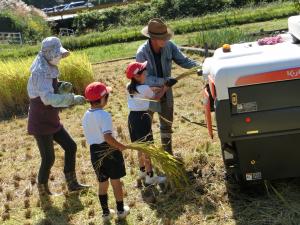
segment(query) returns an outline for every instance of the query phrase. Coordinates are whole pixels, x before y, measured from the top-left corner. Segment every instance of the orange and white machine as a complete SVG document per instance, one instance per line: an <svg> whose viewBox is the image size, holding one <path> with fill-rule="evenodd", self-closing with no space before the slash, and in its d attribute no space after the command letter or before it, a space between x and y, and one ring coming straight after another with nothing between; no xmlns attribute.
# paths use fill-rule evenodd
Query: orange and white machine
<svg viewBox="0 0 300 225"><path fill-rule="evenodd" d="M209 135L213 138L212 125L212 111L214 111L218 135L221 142L223 159L227 172L234 174L238 181L250 181L266 179L274 179L300 176L300 43L300 16L289 17L288 23L290 32L282 36L283 42L272 45L260 45L256 42L228 45L216 50L213 56L205 60L203 64L203 76L207 84L204 93L204 100L205 114Z"/></svg>

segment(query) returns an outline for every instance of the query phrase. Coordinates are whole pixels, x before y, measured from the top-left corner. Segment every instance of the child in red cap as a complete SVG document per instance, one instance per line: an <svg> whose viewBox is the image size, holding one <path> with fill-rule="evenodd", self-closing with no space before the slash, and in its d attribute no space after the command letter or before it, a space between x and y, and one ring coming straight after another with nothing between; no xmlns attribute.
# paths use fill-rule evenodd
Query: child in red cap
<svg viewBox="0 0 300 225"><path fill-rule="evenodd" d="M128 119L128 124L130 136L132 142L146 142L153 143L153 137L151 125L152 121L151 115L149 113L149 109L150 101L159 101L160 98L163 97L166 92L171 85L167 82L162 88L152 88L148 85L145 85L145 73L147 65L147 61L143 63L133 62L129 64L126 70L126 74L127 78L131 80L127 86L128 96L128 107L130 111ZM145 179L145 185L164 183L166 179L164 176L160 176L154 175L150 158L146 155L139 152L138 154L140 170L139 173L139 179Z"/></svg>
<svg viewBox="0 0 300 225"><path fill-rule="evenodd" d="M124 206L123 199L123 194L122 185L120 179L126 175L125 167L122 152L126 147L115 139L112 134L113 132L111 115L103 109L106 105L108 101L109 92L111 91L111 87L106 87L103 83L97 82L93 82L86 87L85 92L85 97L91 103L91 108L87 110L83 118L82 124L83 126L84 134L90 147L91 161L99 182L99 198L103 213L102 217L104 221L108 221L112 218L113 210L108 208L108 197L107 193L110 179L117 205L117 215L119 219L125 218L129 213L129 206ZM112 153L102 159L105 154L113 150ZM100 160L102 160L100 165Z"/></svg>

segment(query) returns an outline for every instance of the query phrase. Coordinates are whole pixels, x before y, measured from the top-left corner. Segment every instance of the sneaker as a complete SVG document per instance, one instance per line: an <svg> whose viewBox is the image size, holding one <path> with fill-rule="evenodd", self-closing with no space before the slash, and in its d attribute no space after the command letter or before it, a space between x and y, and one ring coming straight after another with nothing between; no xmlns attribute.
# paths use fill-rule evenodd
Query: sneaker
<svg viewBox="0 0 300 225"><path fill-rule="evenodd" d="M146 172L145 171L143 172L144 171L140 171L139 170L138 179L142 180L146 178Z"/></svg>
<svg viewBox="0 0 300 225"><path fill-rule="evenodd" d="M124 207L124 211L119 212L118 210L117 215L117 216L119 220L126 218L127 215L130 214L130 210L129 206L125 205Z"/></svg>
<svg viewBox="0 0 300 225"><path fill-rule="evenodd" d="M156 175L152 177L151 177L147 175L146 178L145 183L149 185L158 184L165 183L166 181L166 177L162 176L158 176Z"/></svg>
<svg viewBox="0 0 300 225"><path fill-rule="evenodd" d="M107 222L108 222L112 219L114 214L115 214L115 211L113 209L109 209L110 213L104 214L102 215L102 219L104 223Z"/></svg>

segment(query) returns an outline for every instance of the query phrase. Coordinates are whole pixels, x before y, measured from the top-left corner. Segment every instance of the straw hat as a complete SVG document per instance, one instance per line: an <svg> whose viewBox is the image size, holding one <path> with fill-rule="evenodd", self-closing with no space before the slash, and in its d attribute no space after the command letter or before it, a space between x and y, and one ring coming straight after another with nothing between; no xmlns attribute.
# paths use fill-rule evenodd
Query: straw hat
<svg viewBox="0 0 300 225"><path fill-rule="evenodd" d="M167 40L171 39L171 38L173 35L174 34L172 30L169 28L167 26L162 20L158 18L154 18L149 21L147 26L144 27L141 32L144 36L154 39Z"/></svg>

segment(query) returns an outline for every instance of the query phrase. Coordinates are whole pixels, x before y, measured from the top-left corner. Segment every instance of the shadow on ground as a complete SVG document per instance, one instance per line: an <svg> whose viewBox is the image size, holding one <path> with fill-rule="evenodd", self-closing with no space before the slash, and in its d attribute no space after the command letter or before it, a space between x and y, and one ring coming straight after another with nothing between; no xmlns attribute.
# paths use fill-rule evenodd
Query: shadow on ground
<svg viewBox="0 0 300 225"><path fill-rule="evenodd" d="M190 184L185 191L174 190L169 184L161 185L139 186L141 194L143 201L149 205L151 209L156 211L156 215L159 219L160 223L165 224L171 224L175 221L181 216L186 213L187 208L190 210L189 213L199 213L199 210L203 210L201 206L202 202L197 200L201 199L197 196L201 196L203 193L203 189L202 185L198 182L201 175L200 174L196 174L191 171L190 170L187 174L190 180ZM209 213L213 213L214 208L209 209Z"/></svg>
<svg viewBox="0 0 300 225"><path fill-rule="evenodd" d="M237 225L274 225L272 224L281 225L296 225L300 224L300 178L296 178L292 179L287 179L272 181L271 182L267 181L246 186L241 186L228 182L226 185L229 201L233 211L233 217L235 220Z"/></svg>
<svg viewBox="0 0 300 225"><path fill-rule="evenodd" d="M84 207L81 202L79 198L80 193L78 191L77 193L65 194L64 209L65 210L61 210L53 205L52 202L51 198L48 196L40 195L40 206L45 214L45 218L38 222L37 225L68 225L72 223L68 222L72 219L72 215L84 209Z"/></svg>

